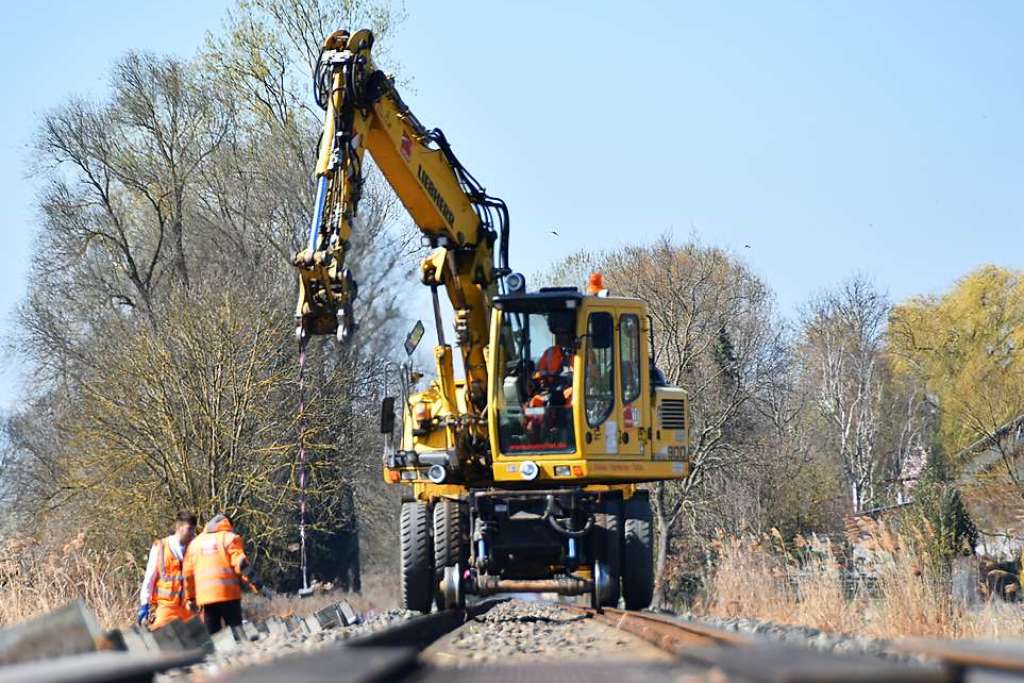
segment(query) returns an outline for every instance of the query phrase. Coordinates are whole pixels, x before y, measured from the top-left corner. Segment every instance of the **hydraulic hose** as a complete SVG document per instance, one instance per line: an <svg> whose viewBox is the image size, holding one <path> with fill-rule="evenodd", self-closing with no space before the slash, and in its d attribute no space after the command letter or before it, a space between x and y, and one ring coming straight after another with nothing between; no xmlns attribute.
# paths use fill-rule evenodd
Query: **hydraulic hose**
<svg viewBox="0 0 1024 683"><path fill-rule="evenodd" d="M547 498L547 505L543 516L557 533L569 538L580 538L586 535L591 529L594 523L594 516L589 516L583 528L579 530L574 530L563 528L554 515L555 509L554 497L550 495Z"/></svg>

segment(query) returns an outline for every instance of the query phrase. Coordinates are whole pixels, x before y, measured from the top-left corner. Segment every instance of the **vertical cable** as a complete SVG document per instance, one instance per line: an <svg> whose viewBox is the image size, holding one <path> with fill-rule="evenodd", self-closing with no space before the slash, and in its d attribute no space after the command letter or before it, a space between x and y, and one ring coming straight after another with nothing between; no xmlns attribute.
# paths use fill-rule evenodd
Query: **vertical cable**
<svg viewBox="0 0 1024 683"><path fill-rule="evenodd" d="M303 587L302 592L307 594L310 590L308 582L306 536L306 452L304 438L304 369L306 353L307 338L303 337L299 342L299 356L298 389L299 396L297 425L298 437L299 472L299 483L300 491L299 502L300 522L299 526L300 544L300 558Z"/></svg>

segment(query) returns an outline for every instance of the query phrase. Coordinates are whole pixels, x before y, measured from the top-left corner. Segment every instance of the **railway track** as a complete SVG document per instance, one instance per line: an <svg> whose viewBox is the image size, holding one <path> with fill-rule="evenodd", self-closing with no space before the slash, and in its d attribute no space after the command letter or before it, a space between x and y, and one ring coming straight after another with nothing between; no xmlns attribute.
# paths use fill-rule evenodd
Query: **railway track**
<svg viewBox="0 0 1024 683"><path fill-rule="evenodd" d="M461 610L417 617L380 631L360 636L311 654L303 653L220 675L201 674L184 679L229 683L371 683L393 681L460 683L467 681L584 681L588 683L616 682L755 683L1001 683L1024 680L1024 644L983 643L907 640L892 647L905 658L888 660L872 656L836 656L653 613L606 609L600 612L571 605L492 600ZM23 666L0 668L0 682L25 680L71 683L102 681L145 681L175 665L195 663L202 655L185 653L177 657L112 656L112 652Z"/></svg>

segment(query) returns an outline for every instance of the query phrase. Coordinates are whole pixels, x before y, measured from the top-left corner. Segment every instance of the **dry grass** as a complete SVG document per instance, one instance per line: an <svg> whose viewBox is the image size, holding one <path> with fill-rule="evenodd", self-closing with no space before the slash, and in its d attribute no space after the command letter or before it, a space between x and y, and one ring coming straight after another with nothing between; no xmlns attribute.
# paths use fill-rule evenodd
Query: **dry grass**
<svg viewBox="0 0 1024 683"><path fill-rule="evenodd" d="M827 630L886 638L915 637L966 638L1024 638L1024 623L1019 606L994 600L970 607L954 599L947 582L931 565L919 539L897 536L879 524L868 542L873 554L869 570L878 578L874 590L858 589L848 596L844 589L837 550L826 539L798 539L788 547L777 533L767 536L719 537L716 543L717 562L699 609L712 616L760 618L786 624L799 624Z"/></svg>
<svg viewBox="0 0 1024 683"><path fill-rule="evenodd" d="M101 625L110 628L125 624L133 618L138 599L138 584L143 571L128 553L118 557L86 548L85 536L81 534L62 546L50 546L35 539L24 537L10 539L0 547L0 627L20 622L61 607L79 598L83 598L96 615Z"/></svg>
<svg viewBox="0 0 1024 683"><path fill-rule="evenodd" d="M356 612L363 613L372 611L377 612L398 607L397 585L392 576L378 573L363 574L362 576L362 590L358 593L345 592L331 588L329 584L314 586L316 592L307 597L300 597L295 594L280 594L268 599L256 596L246 597L244 604L246 618L253 620L262 620L272 617L305 616L342 600L347 601Z"/></svg>
<svg viewBox="0 0 1024 683"><path fill-rule="evenodd" d="M750 616L784 623L805 624L834 631L848 631L856 626L851 620L852 612L844 599L839 564L836 560L830 542L813 537L809 542L798 538L794 548L787 548L776 531L768 536L727 537L721 534L715 544L718 561L708 586L707 594L699 607L709 614L726 617Z"/></svg>
<svg viewBox="0 0 1024 683"><path fill-rule="evenodd" d="M128 553L113 555L88 548L84 534L80 534L64 545L48 545L33 538L19 537L0 542L0 628L22 622L64 606L81 597L96 615L101 626L108 629L129 625L134 619L138 602L138 591L144 568ZM390 574L363 574L361 593L346 593L326 587L305 599L293 594L281 594L268 601L261 597L247 597L244 604L247 618L262 619L274 616L305 615L344 599L358 612L379 611L398 607L397 582Z"/></svg>

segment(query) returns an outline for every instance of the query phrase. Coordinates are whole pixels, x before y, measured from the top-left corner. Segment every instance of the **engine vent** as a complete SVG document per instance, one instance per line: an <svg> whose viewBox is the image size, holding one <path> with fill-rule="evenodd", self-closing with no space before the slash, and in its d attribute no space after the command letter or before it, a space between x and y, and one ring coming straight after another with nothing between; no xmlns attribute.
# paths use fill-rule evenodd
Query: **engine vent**
<svg viewBox="0 0 1024 683"><path fill-rule="evenodd" d="M685 429L685 401L681 400L670 400L663 400L659 405L659 423L661 429L666 429L681 430Z"/></svg>

